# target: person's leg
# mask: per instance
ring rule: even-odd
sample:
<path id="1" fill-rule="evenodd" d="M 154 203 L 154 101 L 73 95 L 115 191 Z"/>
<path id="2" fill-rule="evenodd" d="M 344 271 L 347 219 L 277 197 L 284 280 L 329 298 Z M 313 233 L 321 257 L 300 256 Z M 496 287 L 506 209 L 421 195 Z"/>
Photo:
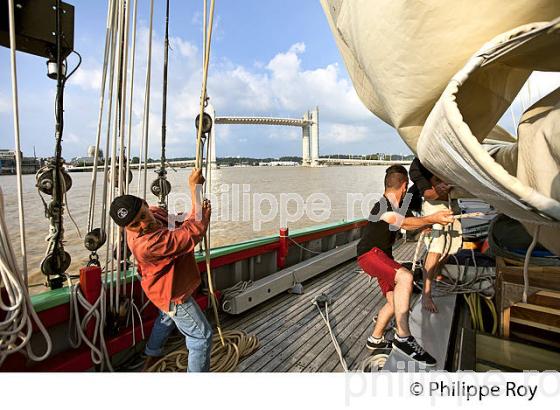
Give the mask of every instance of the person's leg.
<path id="1" fill-rule="evenodd" d="M 394 302 L 395 315 L 397 326 L 397 333 L 393 341 L 393 347 L 400 351 L 414 360 L 425 363 L 428 366 L 434 366 L 437 362 L 431 355 L 422 348 L 411 334 L 409 326 L 409 317 L 410 299 L 412 294 L 413 282 L 413 276 L 411 272 L 404 268 L 397 270 L 395 277 Z"/>
<path id="2" fill-rule="evenodd" d="M 160 359 L 163 354 L 163 348 L 169 336 L 176 327 L 174 321 L 167 315 L 160 311 L 159 315 L 156 319 L 149 338 L 146 344 L 144 352 L 147 357 L 142 368 L 143 372 L 147 371 Z"/>
<path id="3" fill-rule="evenodd" d="M 409 309 L 413 286 L 413 276 L 411 272 L 405 268 L 401 268 L 396 271 L 395 277 L 394 300 L 394 311 L 397 329 L 397 335 L 401 337 L 406 337 L 410 336 L 410 332 L 408 320 L 409 320 Z"/>
<path id="4" fill-rule="evenodd" d="M 381 309 L 378 313 L 377 320 L 373 329 L 372 336 L 377 339 L 382 338 L 384 334 L 386 328 L 388 324 L 392 318 L 394 314 L 393 299 L 393 291 L 386 293 L 386 303 Z"/>
<path id="5" fill-rule="evenodd" d="M 437 273 L 441 256 L 441 253 L 428 252 L 424 266 L 423 275 L 423 281 L 422 304 L 423 308 L 430 312 L 434 313 L 438 313 L 437 307 L 434 302 L 432 296 L 432 289 L 433 281 Z"/>
<path id="6" fill-rule="evenodd" d="M 186 302 L 177 306 L 176 314 L 173 318 L 178 328 L 186 338 L 186 343 L 188 351 L 188 372 L 206 372 L 210 370 L 210 357 L 212 341 L 212 327 L 208 322 L 204 314 L 192 297 L 189 297 Z"/>
<path id="7" fill-rule="evenodd" d="M 149 338 L 145 348 L 145 354 L 150 357 L 158 357 L 162 356 L 165 343 L 172 332 L 175 328 L 175 323 L 169 316 L 160 311 L 158 318 L 155 321 Z"/>

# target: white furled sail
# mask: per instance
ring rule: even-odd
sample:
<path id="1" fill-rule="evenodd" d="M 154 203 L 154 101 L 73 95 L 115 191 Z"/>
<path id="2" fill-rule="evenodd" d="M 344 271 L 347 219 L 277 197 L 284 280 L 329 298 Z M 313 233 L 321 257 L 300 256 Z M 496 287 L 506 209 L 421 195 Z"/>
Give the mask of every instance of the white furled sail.
<path id="1" fill-rule="evenodd" d="M 516 95 L 532 71 L 560 71 L 560 19 L 550 23 L 537 23 L 520 27 L 497 37 L 484 46 L 451 80 L 426 121 L 417 145 L 417 152 L 423 164 L 434 170 L 445 179 L 454 183 L 476 196 L 490 203 L 509 216 L 524 223 L 533 234 L 535 225 L 541 225 L 539 241 L 556 254 L 560 254 L 560 242 L 558 238 L 560 231 L 560 92 L 557 90 L 542 99 L 526 111 L 520 122 L 517 143 L 509 146 L 515 146 L 517 155 L 502 155 L 502 151 L 508 151 L 510 147 L 506 145 L 498 147 L 490 154 L 481 143 L 509 106 L 508 98 L 503 95 Z"/>
<path id="2" fill-rule="evenodd" d="M 395 128 L 403 139 L 427 167 L 448 182 L 461 187 L 512 217 L 521 221 L 534 233 L 533 226 L 540 226 L 539 241 L 556 254 L 560 254 L 558 235 L 560 227 L 560 91 L 554 92 L 527 110 L 520 122 L 517 142 L 496 124 L 511 104 L 533 71 L 560 71 L 560 19 L 560 0 L 505 0 L 435 1 L 423 2 L 403 0 L 321 0 L 328 20 L 357 92 L 364 103 L 372 112 Z M 490 148 L 482 142 L 500 143 Z"/>

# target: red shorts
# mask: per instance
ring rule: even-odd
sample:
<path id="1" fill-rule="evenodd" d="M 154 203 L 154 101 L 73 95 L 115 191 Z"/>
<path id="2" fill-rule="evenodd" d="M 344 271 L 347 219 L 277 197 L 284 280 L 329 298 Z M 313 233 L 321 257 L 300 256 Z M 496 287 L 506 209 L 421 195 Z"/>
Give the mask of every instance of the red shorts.
<path id="1" fill-rule="evenodd" d="M 366 253 L 358 257 L 358 265 L 370 276 L 377 278 L 380 288 L 384 295 L 388 292 L 393 291 L 395 287 L 395 281 L 396 271 L 402 267 L 399 263 L 387 256 L 383 251 L 376 247 L 375 247 Z"/>

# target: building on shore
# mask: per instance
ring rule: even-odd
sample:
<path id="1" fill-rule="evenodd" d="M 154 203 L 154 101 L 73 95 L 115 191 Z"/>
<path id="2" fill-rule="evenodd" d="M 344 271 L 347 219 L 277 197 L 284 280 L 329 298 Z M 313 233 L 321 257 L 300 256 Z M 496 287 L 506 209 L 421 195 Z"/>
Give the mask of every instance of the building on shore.
<path id="1" fill-rule="evenodd" d="M 0 149 L 0 175 L 16 175 L 16 151 L 7 149 Z M 20 155 L 22 167 L 22 174 L 34 174 L 41 166 L 41 160 L 37 158 L 33 157 L 24 157 L 20 151 Z"/>

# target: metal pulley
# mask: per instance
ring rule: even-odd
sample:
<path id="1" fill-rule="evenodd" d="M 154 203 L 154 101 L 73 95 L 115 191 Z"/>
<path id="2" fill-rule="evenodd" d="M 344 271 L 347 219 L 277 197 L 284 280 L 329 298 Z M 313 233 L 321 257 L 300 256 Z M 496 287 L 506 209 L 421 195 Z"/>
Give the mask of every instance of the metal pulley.
<path id="1" fill-rule="evenodd" d="M 123 182 L 130 184 L 133 178 L 133 174 L 131 170 L 129 168 L 127 173 L 126 167 L 123 167 L 121 173 L 122 171 L 122 178 Z M 116 175 L 115 177 L 114 188 L 118 190 L 119 178 L 119 172 L 120 166 L 116 165 L 115 170 Z M 111 175 L 111 169 L 109 169 L 108 177 L 110 181 Z"/>
<path id="2" fill-rule="evenodd" d="M 153 181 L 150 188 L 152 193 L 156 196 L 160 198 L 168 196 L 171 191 L 171 186 L 170 182 L 166 178 L 167 171 L 161 169 L 158 173 L 158 178 Z"/>
<path id="3" fill-rule="evenodd" d="M 71 257 L 69 253 L 65 251 L 61 247 L 53 251 L 43 258 L 41 263 L 40 268 L 43 274 L 47 276 L 62 275 L 66 272 L 69 267 L 71 263 Z"/>
<path id="4" fill-rule="evenodd" d="M 85 235 L 84 241 L 84 245 L 89 251 L 94 252 L 96 251 L 104 245 L 106 241 L 106 235 L 104 231 L 100 228 L 95 228 L 90 232 Z"/>
<path id="5" fill-rule="evenodd" d="M 204 112 L 202 120 L 202 133 L 205 134 L 209 133 L 212 129 L 213 123 L 211 116 L 205 112 Z M 197 130 L 199 129 L 200 119 L 200 114 L 196 117 L 195 121 L 195 125 Z"/>
<path id="6" fill-rule="evenodd" d="M 54 175 L 57 169 L 54 158 L 48 160 L 47 164 L 40 168 L 36 174 L 36 186 L 41 193 L 51 196 L 53 195 L 54 179 Z M 63 195 L 71 189 L 72 185 L 72 179 L 65 169 L 63 168 L 64 160 L 61 158 L 59 165 L 59 175 L 62 176 L 63 180 L 61 184 L 61 194 Z"/>

